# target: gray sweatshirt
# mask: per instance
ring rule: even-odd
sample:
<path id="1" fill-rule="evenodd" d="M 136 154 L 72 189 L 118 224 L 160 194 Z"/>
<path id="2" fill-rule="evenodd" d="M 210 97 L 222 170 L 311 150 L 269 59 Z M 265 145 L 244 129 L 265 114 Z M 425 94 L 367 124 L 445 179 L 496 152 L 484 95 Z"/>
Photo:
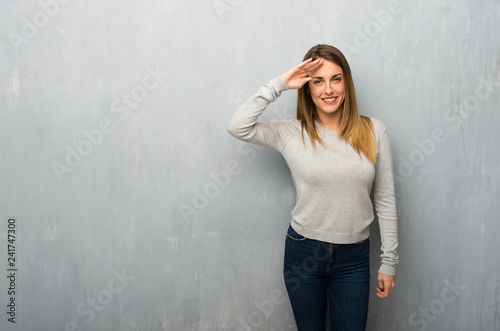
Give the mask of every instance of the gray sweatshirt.
<path id="1" fill-rule="evenodd" d="M 259 115 L 288 88 L 286 84 L 280 77 L 276 77 L 261 88 L 241 106 L 231 119 L 227 131 L 236 138 L 250 143 L 269 147 L 280 152 L 288 164 L 296 190 L 296 204 L 292 212 L 291 225 L 295 231 L 305 237 L 326 242 L 340 244 L 356 243 L 369 237 L 369 226 L 374 219 L 373 208 L 370 194 L 373 187 L 374 204 L 380 227 L 382 248 L 380 274 L 395 275 L 398 256 L 396 249 L 398 245 L 397 218 L 393 173 L 393 166 L 390 143 L 385 125 L 375 118 L 371 118 L 375 131 L 377 162 L 375 167 L 361 152 L 361 157 L 351 146 L 338 136 L 338 132 L 329 130 L 316 121 L 318 133 L 325 143 L 325 148 L 317 143 L 315 151 L 306 131 L 302 140 L 301 124 L 297 119 L 279 120 L 267 123 L 257 122 Z"/>

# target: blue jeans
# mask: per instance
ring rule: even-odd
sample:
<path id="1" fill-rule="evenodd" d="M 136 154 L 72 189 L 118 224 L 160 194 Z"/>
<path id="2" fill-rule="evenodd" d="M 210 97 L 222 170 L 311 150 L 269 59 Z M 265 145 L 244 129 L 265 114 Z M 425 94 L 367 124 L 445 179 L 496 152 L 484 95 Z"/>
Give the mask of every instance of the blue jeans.
<path id="1" fill-rule="evenodd" d="M 327 307 L 330 318 L 330 327 L 332 331 L 365 331 L 368 309 L 370 271 L 369 266 L 369 238 L 354 244 L 333 244 L 306 238 L 300 235 L 290 226 L 286 234 L 284 265 L 284 279 L 297 325 L 298 331 L 325 331 Z"/>

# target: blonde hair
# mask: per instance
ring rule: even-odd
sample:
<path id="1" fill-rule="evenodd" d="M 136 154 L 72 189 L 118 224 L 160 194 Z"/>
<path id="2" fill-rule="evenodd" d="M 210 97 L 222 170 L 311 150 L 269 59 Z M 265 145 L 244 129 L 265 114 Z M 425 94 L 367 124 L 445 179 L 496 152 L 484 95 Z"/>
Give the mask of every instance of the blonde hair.
<path id="1" fill-rule="evenodd" d="M 375 134 L 373 124 L 370 118 L 359 114 L 356 99 L 354 86 L 349 65 L 342 52 L 333 46 L 320 44 L 311 48 L 304 57 L 304 60 L 311 58 L 315 59 L 320 58 L 333 62 L 342 68 L 345 87 L 345 98 L 343 103 L 340 108 L 341 114 L 339 134 L 342 139 L 349 143 L 360 156 L 362 152 L 370 162 L 375 166 L 377 161 L 376 149 L 374 140 Z M 298 90 L 297 115 L 297 119 L 301 122 L 302 132 L 302 137 L 304 140 L 304 130 L 306 131 L 314 147 L 316 141 L 324 147 L 324 141 L 320 138 L 316 129 L 315 122 L 318 118 L 316 108 L 310 96 L 308 82 L 303 87 Z"/>

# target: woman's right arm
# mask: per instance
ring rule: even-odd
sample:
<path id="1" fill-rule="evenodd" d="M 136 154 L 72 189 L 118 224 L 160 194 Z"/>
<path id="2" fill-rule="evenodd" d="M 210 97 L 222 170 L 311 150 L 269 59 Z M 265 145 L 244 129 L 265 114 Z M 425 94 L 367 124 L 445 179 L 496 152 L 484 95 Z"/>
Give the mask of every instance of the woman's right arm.
<path id="1" fill-rule="evenodd" d="M 273 102 L 288 88 L 284 81 L 280 77 L 276 77 L 266 84 L 259 88 L 258 92 L 248 99 L 238 110 L 232 117 L 228 125 L 227 131 L 236 138 L 250 143 L 272 147 L 279 145 L 279 135 L 272 123 L 257 123 L 258 118 L 271 102 Z"/>
<path id="2" fill-rule="evenodd" d="M 270 103 L 275 101 L 280 96 L 283 91 L 290 89 L 296 89 L 301 87 L 311 79 L 308 75 L 315 71 L 322 63 L 322 59 L 315 60 L 309 59 L 292 68 L 282 75 L 273 79 L 267 84 L 263 86 L 238 109 L 231 119 L 227 128 L 228 132 L 236 138 L 251 143 L 266 146 L 279 150 L 282 143 L 282 138 L 278 129 L 273 123 L 258 123 L 257 119 Z"/>

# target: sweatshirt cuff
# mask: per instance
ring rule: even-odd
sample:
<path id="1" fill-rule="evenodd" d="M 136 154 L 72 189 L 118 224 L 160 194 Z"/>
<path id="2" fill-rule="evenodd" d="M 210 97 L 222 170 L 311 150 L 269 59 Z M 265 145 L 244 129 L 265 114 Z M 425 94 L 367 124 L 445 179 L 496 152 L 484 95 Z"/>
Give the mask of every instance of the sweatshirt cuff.
<path id="1" fill-rule="evenodd" d="M 282 76 L 278 76 L 271 80 L 269 83 L 275 90 L 276 91 L 280 93 L 284 91 L 288 90 L 288 87 L 281 77 Z"/>
<path id="2" fill-rule="evenodd" d="M 395 276 L 396 274 L 396 268 L 393 266 L 387 265 L 382 263 L 379 269 L 379 273 L 391 276 Z"/>

